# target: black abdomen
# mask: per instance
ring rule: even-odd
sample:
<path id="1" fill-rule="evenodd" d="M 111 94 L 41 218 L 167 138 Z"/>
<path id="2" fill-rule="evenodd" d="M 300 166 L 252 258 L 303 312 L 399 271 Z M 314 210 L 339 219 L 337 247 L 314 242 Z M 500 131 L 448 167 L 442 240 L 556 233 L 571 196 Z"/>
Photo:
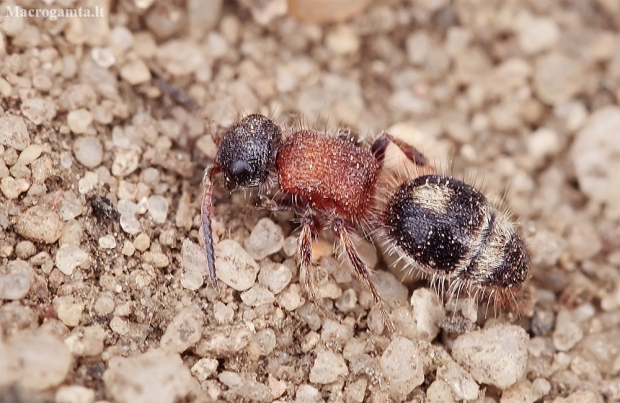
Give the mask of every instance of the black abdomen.
<path id="1" fill-rule="evenodd" d="M 520 285 L 525 279 L 529 265 L 529 258 L 524 244 L 515 231 L 514 227 L 506 215 L 496 209 L 481 192 L 461 181 L 438 175 L 426 175 L 404 183 L 390 196 L 384 218 L 385 233 L 399 251 L 427 275 L 435 277 L 467 282 L 472 285 L 508 288 Z"/>

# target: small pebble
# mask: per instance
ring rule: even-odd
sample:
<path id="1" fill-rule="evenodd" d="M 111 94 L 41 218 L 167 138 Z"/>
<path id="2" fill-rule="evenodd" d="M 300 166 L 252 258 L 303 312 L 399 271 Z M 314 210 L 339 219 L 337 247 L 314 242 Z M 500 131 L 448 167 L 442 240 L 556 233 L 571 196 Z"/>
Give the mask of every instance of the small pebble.
<path id="1" fill-rule="evenodd" d="M 91 389 L 81 386 L 75 385 L 70 386 L 63 386 L 58 389 L 55 396 L 56 403 L 94 403 L 95 399 L 95 391 Z"/>
<path id="2" fill-rule="evenodd" d="M 136 150 L 131 149 L 129 150 L 119 150 L 116 154 L 112 166 L 111 171 L 114 176 L 119 177 L 124 177 L 134 172 L 137 168 L 140 160 L 140 156 Z"/>
<path id="3" fill-rule="evenodd" d="M 8 274 L 0 274 L 0 300 L 18 300 L 26 296 L 29 290 L 33 278 L 34 272 L 32 267 L 29 263 L 22 260 L 13 260 L 6 265 L 5 272 Z"/>
<path id="4" fill-rule="evenodd" d="M 353 30 L 348 25 L 338 25 L 326 35 L 326 45 L 335 55 L 343 55 L 354 54 L 359 50 L 360 44 L 359 38 Z"/>
<path id="5" fill-rule="evenodd" d="M 593 200 L 608 204 L 617 210 L 620 209 L 620 177 L 617 173 L 620 169 L 620 146 L 616 134 L 620 132 L 620 108 L 616 106 L 606 106 L 593 112 L 587 120 L 584 127 L 580 130 L 572 145 L 570 154 L 572 159 L 579 184 L 580 191 Z"/>
<path id="6" fill-rule="evenodd" d="M 155 223 L 161 224 L 165 223 L 167 217 L 169 206 L 167 199 L 161 196 L 156 195 L 150 196 L 147 200 L 147 208 L 149 213 L 151 217 Z"/>
<path id="7" fill-rule="evenodd" d="M 466 369 L 477 382 L 494 385 L 503 390 L 513 385 L 522 375 L 525 370 L 527 359 L 527 343 L 529 338 L 524 329 L 518 326 L 502 324 L 494 327 L 468 333 L 461 335 L 454 341 L 452 355 L 456 362 Z"/>
<path id="8" fill-rule="evenodd" d="M 10 176 L 2 178 L 0 182 L 0 189 L 6 198 L 10 200 L 17 199 L 21 193 L 26 192 L 30 187 L 30 182 L 24 178 L 18 178 L 16 179 Z"/>
<path id="9" fill-rule="evenodd" d="M 192 376 L 189 369 L 178 354 L 167 353 L 161 350 L 154 349 L 141 354 L 126 358 L 122 357 L 113 357 L 109 362 L 108 366 L 103 375 L 103 381 L 108 395 L 115 401 L 119 403 L 140 403 L 165 402 L 170 403 L 183 400 L 187 396 L 191 394 L 195 395 L 199 390 L 199 386 L 196 380 Z"/>
<path id="10" fill-rule="evenodd" d="M 527 54 L 534 54 L 553 47 L 559 41 L 561 32 L 554 20 L 549 17 L 543 17 L 537 18 L 525 13 L 523 13 L 516 18 L 517 32 L 518 33 L 517 40 L 520 47 Z"/>
<path id="11" fill-rule="evenodd" d="M 50 210 L 40 205 L 36 205 L 28 209 L 24 212 L 17 216 L 17 221 L 15 227 L 17 233 L 30 240 L 40 242 L 44 242 L 50 244 L 56 242 L 61 236 L 63 229 L 63 223 L 58 213 Z"/>
<path id="12" fill-rule="evenodd" d="M 27 241 L 24 241 L 18 242 L 15 248 L 15 252 L 18 258 L 23 259 L 27 259 L 34 255 L 37 251 L 36 246 L 30 241 L 25 240 Z"/>
<path id="13" fill-rule="evenodd" d="M 255 307 L 264 304 L 270 304 L 274 302 L 275 298 L 272 292 L 265 287 L 260 285 L 255 285 L 246 291 L 242 292 L 240 296 L 242 301 L 246 304 L 250 306 Z"/>
<path id="14" fill-rule="evenodd" d="M 51 120 L 57 115 L 56 104 L 48 98 L 45 99 L 41 98 L 33 98 L 22 101 L 20 108 L 23 115 L 36 125 L 38 125 Z"/>
<path id="15" fill-rule="evenodd" d="M 224 371 L 218 375 L 218 380 L 229 388 L 228 393 L 232 395 L 237 396 L 242 400 L 249 401 L 258 401 L 265 402 L 270 401 L 271 393 L 269 387 L 252 379 L 245 378 L 234 372 L 230 371 Z"/>
<path id="16" fill-rule="evenodd" d="M 560 351 L 570 351 L 583 337 L 584 333 L 579 324 L 574 321 L 571 314 L 566 310 L 560 310 L 557 316 L 555 329 L 552 335 L 553 345 Z"/>
<path id="17" fill-rule="evenodd" d="M 322 401 L 321 396 L 319 390 L 312 386 L 307 384 L 301 384 L 297 389 L 295 396 L 295 403 L 317 403 Z"/>
<path id="18" fill-rule="evenodd" d="M 1 117 L 0 118 L 0 145 L 3 145 L 11 147 L 19 151 L 24 150 L 30 143 L 30 138 L 25 121 L 19 116 L 6 115 Z"/>
<path id="19" fill-rule="evenodd" d="M 251 360 L 256 361 L 262 356 L 268 356 L 273 351 L 276 346 L 276 335 L 273 329 L 267 328 L 257 332 L 253 338 L 247 346 L 247 350 L 249 354 Z"/>
<path id="20" fill-rule="evenodd" d="M 133 241 L 133 245 L 137 251 L 143 252 L 147 250 L 150 246 L 150 239 L 148 235 L 144 233 L 140 233 Z"/>
<path id="21" fill-rule="evenodd" d="M 128 334 L 130 329 L 128 324 L 127 321 L 122 318 L 118 316 L 114 316 L 110 322 L 109 325 L 111 330 L 116 333 L 122 336 L 126 335 Z"/>
<path id="22" fill-rule="evenodd" d="M 191 368 L 191 373 L 198 381 L 202 382 L 209 378 L 217 369 L 220 363 L 216 360 L 211 358 L 200 358 Z"/>
<path id="23" fill-rule="evenodd" d="M 64 302 L 59 304 L 56 308 L 57 315 L 60 320 L 67 326 L 72 327 L 78 326 L 84 309 L 84 305 L 75 303 Z"/>
<path id="24" fill-rule="evenodd" d="M 181 263 L 185 271 L 181 280 L 181 285 L 185 288 L 194 291 L 199 289 L 203 284 L 203 276 L 207 276 L 207 261 L 205 252 L 201 247 L 193 243 L 188 239 L 184 239 L 181 250 Z"/>
<path id="25" fill-rule="evenodd" d="M 301 288 L 298 284 L 292 284 L 279 294 L 277 300 L 278 305 L 279 305 L 287 311 L 293 311 L 302 306 L 305 302 Z"/>
<path id="26" fill-rule="evenodd" d="M 379 361 L 380 368 L 386 381 L 386 387 L 395 398 L 404 399 L 413 389 L 422 384 L 424 380 L 424 376 L 422 360 L 418 347 L 411 340 L 401 337 L 396 337 L 389 345 L 384 352 Z"/>
<path id="27" fill-rule="evenodd" d="M 585 73 L 584 68 L 580 62 L 563 54 L 556 52 L 551 52 L 537 59 L 535 66 L 533 85 L 535 91 L 539 98 L 544 102 L 551 105 L 569 101 L 582 90 L 585 85 Z"/>
<path id="28" fill-rule="evenodd" d="M 430 341 L 434 339 L 440 331 L 436 324 L 446 317 L 445 311 L 442 302 L 433 290 L 424 288 L 418 288 L 413 293 L 410 300 L 411 305 L 413 308 L 413 312 L 412 316 L 415 324 L 416 332 L 416 338 Z"/>
<path id="29" fill-rule="evenodd" d="M 145 263 L 151 264 L 154 268 L 159 269 L 166 267 L 170 264 L 170 260 L 166 254 L 159 252 L 154 252 L 148 251 L 143 253 L 142 258 Z"/>
<path id="30" fill-rule="evenodd" d="M 12 352 L 7 358 L 3 357 L 3 363 L 13 370 L 9 373 L 5 373 L 9 380 L 17 381 L 23 388 L 38 391 L 42 391 L 60 385 L 66 378 L 72 365 L 72 356 L 67 346 L 49 333 L 41 331 L 31 332 L 25 331 L 12 336 L 10 342 L 4 345 L 0 340 L 0 349 Z"/>
<path id="31" fill-rule="evenodd" d="M 342 296 L 337 300 L 335 304 L 339 311 L 346 313 L 354 309 L 357 304 L 357 295 L 354 289 L 348 289 L 343 292 Z"/>
<path id="32" fill-rule="evenodd" d="M 217 278 L 232 288 L 238 291 L 244 291 L 249 289 L 254 284 L 259 270 L 259 266 L 252 258 L 236 241 L 230 240 L 223 240 L 215 246 L 215 257 L 216 255 L 215 265 L 217 269 Z"/>
<path id="33" fill-rule="evenodd" d="M 88 168 L 93 169 L 99 166 L 103 161 L 103 148 L 100 141 L 96 137 L 88 136 L 83 137 L 78 137 L 73 144 L 73 152 L 77 160 L 83 165 Z"/>
<path id="34" fill-rule="evenodd" d="M 464 369 L 453 361 L 451 361 L 437 369 L 437 379 L 442 380 L 451 388 L 454 397 L 460 400 L 472 400 L 478 397 L 479 387 L 473 379 L 471 375 L 467 373 Z"/>
<path id="35" fill-rule="evenodd" d="M 150 71 L 144 62 L 140 59 L 133 61 L 126 64 L 121 68 L 120 72 L 120 76 L 131 85 L 135 85 L 145 83 L 151 80 L 151 75 Z"/>
<path id="36" fill-rule="evenodd" d="M 204 315 L 198 306 L 191 306 L 183 309 L 177 314 L 167 328 L 160 342 L 160 347 L 165 351 L 172 353 L 181 353 L 197 343 L 201 339 L 204 320 Z"/>
<path id="37" fill-rule="evenodd" d="M 502 392 L 500 403 L 512 403 L 533 402 L 536 400 L 533 394 L 531 389 L 531 385 L 529 381 L 521 381 L 507 389 Z"/>
<path id="38" fill-rule="evenodd" d="M 67 116 L 67 123 L 71 131 L 76 134 L 81 134 L 85 133 L 91 123 L 93 119 L 92 114 L 88 110 L 84 109 L 78 109 L 70 112 Z"/>
<path id="39" fill-rule="evenodd" d="M 455 403 L 454 397 L 452 393 L 452 389 L 449 384 L 443 381 L 444 380 L 437 379 L 429 386 L 426 392 L 428 403 Z"/>
<path id="40" fill-rule="evenodd" d="M 91 57 L 99 67 L 106 68 L 113 66 L 115 64 L 116 60 L 113 54 L 108 47 L 93 47 L 91 50 Z"/>
<path id="41" fill-rule="evenodd" d="M 42 155 L 43 148 L 41 145 L 35 144 L 31 144 L 22 151 L 19 156 L 16 163 L 20 165 L 26 166 L 30 164 L 40 157 L 41 153 Z"/>
<path id="42" fill-rule="evenodd" d="M 261 269 L 258 276 L 258 281 L 263 285 L 269 288 L 269 290 L 275 294 L 279 293 L 286 288 L 286 286 L 292 281 L 292 273 L 287 267 L 281 264 L 264 264 Z"/>
<path id="43" fill-rule="evenodd" d="M 75 268 L 89 261 L 89 257 L 88 253 L 77 246 L 68 244 L 63 244 L 58 250 L 55 257 L 55 264 L 62 273 L 66 275 L 72 275 Z"/>
<path id="44" fill-rule="evenodd" d="M 339 377 L 344 377 L 349 373 L 348 368 L 342 355 L 340 355 L 328 350 L 325 350 L 318 353 L 314 362 L 314 364 L 310 371 L 309 379 L 311 383 L 325 384 L 332 383 L 339 379 Z"/>
<path id="45" fill-rule="evenodd" d="M 282 228 L 268 218 L 261 218 L 252 231 L 249 237 L 245 239 L 244 246 L 247 252 L 256 260 L 261 260 L 268 256 L 281 250 L 284 243 Z"/>
<path id="46" fill-rule="evenodd" d="M 98 241 L 99 242 L 99 246 L 104 249 L 114 249 L 116 246 L 116 241 L 114 237 L 114 236 L 109 234 L 104 236 L 100 237 Z"/>
<path id="47" fill-rule="evenodd" d="M 73 191 L 69 190 L 64 192 L 63 197 L 62 204 L 60 208 L 60 212 L 61 218 L 65 221 L 69 221 L 73 220 L 77 217 L 84 213 L 85 207 L 81 199 L 73 192 Z"/>

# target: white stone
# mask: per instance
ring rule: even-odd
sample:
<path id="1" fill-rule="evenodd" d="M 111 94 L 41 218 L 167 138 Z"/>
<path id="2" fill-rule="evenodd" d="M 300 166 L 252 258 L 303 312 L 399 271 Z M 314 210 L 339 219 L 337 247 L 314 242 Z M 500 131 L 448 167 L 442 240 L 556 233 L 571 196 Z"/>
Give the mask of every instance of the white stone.
<path id="1" fill-rule="evenodd" d="M 43 151 L 43 146 L 36 144 L 31 144 L 22 151 L 19 156 L 17 160 L 16 164 L 24 165 L 25 166 L 30 164 L 37 159 L 41 155 Z"/>
<path id="2" fill-rule="evenodd" d="M 70 302 L 62 302 L 56 306 L 57 315 L 60 320 L 67 326 L 72 327 L 78 326 L 84 309 L 84 305 Z"/>
<path id="3" fill-rule="evenodd" d="M 147 205 L 148 211 L 152 218 L 155 223 L 161 224 L 165 223 L 167 217 L 169 206 L 167 199 L 162 196 L 156 195 L 152 195 L 147 200 Z"/>
<path id="4" fill-rule="evenodd" d="M 292 273 L 287 267 L 281 264 L 264 264 L 259 273 L 258 277 L 258 281 L 265 286 L 267 286 L 272 293 L 277 294 L 286 288 L 292 279 Z"/>
<path id="5" fill-rule="evenodd" d="M 29 189 L 31 184 L 27 179 L 23 178 L 18 178 L 16 179 L 10 176 L 2 178 L 0 182 L 0 189 L 6 198 L 12 200 L 18 198 L 21 193 L 25 192 Z"/>
<path id="6" fill-rule="evenodd" d="M 113 162 L 111 171 L 114 176 L 119 177 L 123 177 L 128 175 L 134 172 L 138 167 L 140 157 L 137 151 L 133 149 L 128 150 L 120 150 L 116 153 L 115 158 Z"/>
<path id="7" fill-rule="evenodd" d="M 535 65 L 535 69 L 533 82 L 535 91 L 538 97 L 547 104 L 552 105 L 569 101 L 583 89 L 586 83 L 586 75 L 584 67 L 581 62 L 558 52 L 553 52 L 539 57 Z"/>
<path id="8" fill-rule="evenodd" d="M 413 309 L 412 317 L 416 325 L 417 338 L 429 341 L 433 340 L 440 331 L 436 324 L 441 320 L 445 318 L 445 312 L 443 304 L 437 295 L 433 290 L 425 288 L 418 288 L 413 293 L 410 302 Z"/>
<path id="9" fill-rule="evenodd" d="M 235 240 L 223 240 L 215 246 L 215 265 L 217 269 L 217 278 L 230 287 L 238 291 L 244 291 L 249 289 L 254 283 L 259 270 L 259 266 L 245 250 Z"/>
<path id="10" fill-rule="evenodd" d="M 347 25 L 338 25 L 327 34 L 325 42 L 328 48 L 334 53 L 338 55 L 343 55 L 354 54 L 359 50 L 360 42 L 358 35 Z"/>
<path id="11" fill-rule="evenodd" d="M 453 395 L 459 400 L 473 400 L 478 397 L 479 387 L 473 379 L 471 375 L 469 374 L 461 367 L 453 361 L 451 361 L 438 368 L 437 373 L 437 379 L 442 380 L 448 384 L 452 390 Z"/>
<path id="12" fill-rule="evenodd" d="M 73 145 L 73 152 L 77 160 L 83 165 L 88 168 L 93 169 L 101 165 L 103 158 L 103 148 L 101 142 L 95 137 L 88 136 L 84 137 L 80 137 L 76 139 Z"/>
<path id="13" fill-rule="evenodd" d="M 0 340 L 0 368 L 4 366 L 11 379 L 16 380 L 23 388 L 39 391 L 54 387 L 63 382 L 69 372 L 72 362 L 72 358 L 67 346 L 49 333 L 39 331 L 35 333 L 24 331 L 14 335 L 5 346 Z"/>
<path id="14" fill-rule="evenodd" d="M 201 287 L 203 283 L 203 276 L 208 274 L 206 254 L 204 250 L 199 246 L 193 243 L 188 239 L 184 239 L 181 250 L 181 263 L 185 271 L 181 280 L 181 285 L 185 288 L 195 291 Z"/>
<path id="15" fill-rule="evenodd" d="M 422 384 L 424 380 L 423 364 L 418 346 L 410 340 L 402 337 L 396 337 L 389 345 L 384 352 L 379 361 L 379 365 L 386 383 L 386 387 L 395 398 L 399 399 L 403 399 L 416 387 Z"/>
<path id="16" fill-rule="evenodd" d="M 570 312 L 563 309 L 557 314 L 555 329 L 552 336 L 553 343 L 556 349 L 560 351 L 568 351 L 578 343 L 582 339 L 584 334 L 583 331 L 579 325 L 573 318 Z"/>
<path id="17" fill-rule="evenodd" d="M 181 353 L 197 343 L 200 339 L 202 334 L 202 329 L 204 321 L 204 315 L 198 306 L 191 306 L 183 309 L 177 314 L 167 328 L 160 342 L 160 347 L 165 351 L 173 353 Z"/>
<path id="18" fill-rule="evenodd" d="M 274 294 L 265 287 L 260 285 L 255 285 L 246 291 L 242 292 L 240 296 L 242 301 L 246 304 L 250 306 L 255 307 L 264 304 L 272 304 L 275 300 Z"/>
<path id="19" fill-rule="evenodd" d="M 67 118 L 67 123 L 71 131 L 76 134 L 80 134 L 84 133 L 92 122 L 93 118 L 91 113 L 85 109 L 78 109 L 68 113 Z"/>
<path id="20" fill-rule="evenodd" d="M 89 256 L 87 252 L 74 245 L 64 244 L 57 251 L 55 259 L 55 264 L 61 272 L 62 272 L 66 275 L 71 275 L 76 267 L 77 267 L 89 261 Z"/>
<path id="21" fill-rule="evenodd" d="M 616 106 L 606 106 L 593 112 L 587 120 L 584 127 L 579 131 L 571 149 L 570 155 L 574 165 L 580 189 L 583 193 L 595 201 L 608 204 L 616 210 L 620 209 L 620 164 L 620 143 L 617 138 L 620 131 L 620 108 Z"/>
<path id="22" fill-rule="evenodd" d="M 191 367 L 191 371 L 198 381 L 202 382 L 209 378 L 218 369 L 219 363 L 216 359 L 208 358 L 201 358 Z"/>
<path id="23" fill-rule="evenodd" d="M 189 369 L 185 365 L 179 355 L 167 353 L 161 350 L 150 350 L 143 354 L 127 358 L 119 357 L 113 357 L 109 362 L 108 368 L 103 375 L 103 380 L 108 394 L 118 403 L 172 403 L 182 400 L 190 394 L 195 395 L 200 391 L 197 380 L 192 377 Z"/>
<path id="24" fill-rule="evenodd" d="M 250 235 L 244 242 L 244 246 L 248 253 L 256 260 L 261 260 L 268 256 L 281 250 L 284 244 L 283 229 L 268 218 L 261 218 L 253 229 Z"/>
<path id="25" fill-rule="evenodd" d="M 11 147 L 19 151 L 24 150 L 30 143 L 30 139 L 26 124 L 23 118 L 20 116 L 5 115 L 5 116 L 0 117 L 0 145 L 3 145 Z"/>
<path id="26" fill-rule="evenodd" d="M 140 59 L 129 62 L 121 68 L 120 72 L 120 76 L 131 85 L 135 85 L 144 83 L 150 81 L 151 77 L 150 71 L 144 62 Z"/>
<path id="27" fill-rule="evenodd" d="M 116 241 L 113 235 L 109 234 L 99 238 L 98 242 L 100 247 L 103 249 L 114 249 L 116 246 Z"/>
<path id="28" fill-rule="evenodd" d="M 81 386 L 75 385 L 70 386 L 63 386 L 59 388 L 55 395 L 56 403 L 93 403 L 95 399 L 95 394 L 94 390 Z"/>
<path id="29" fill-rule="evenodd" d="M 33 268 L 28 262 L 21 260 L 15 260 L 8 263 L 6 269 L 7 274 L 0 275 L 0 300 L 18 300 L 26 296 L 29 290 L 33 278 L 34 272 Z"/>
<path id="30" fill-rule="evenodd" d="M 516 17 L 517 40 L 519 45 L 524 52 L 531 55 L 553 47 L 560 40 L 560 29 L 552 18 L 548 17 L 533 17 L 528 13 L 524 12 Z"/>
<path id="31" fill-rule="evenodd" d="M 451 387 L 445 382 L 437 378 L 428 388 L 426 394 L 429 403 L 454 403 L 455 401 L 453 396 Z"/>
<path id="32" fill-rule="evenodd" d="M 311 383 L 326 384 L 337 381 L 340 377 L 344 377 L 349 373 L 348 368 L 342 355 L 340 355 L 328 350 L 325 350 L 318 353 L 313 366 L 310 372 L 309 379 Z"/>
<path id="33" fill-rule="evenodd" d="M 529 338 L 524 329 L 518 326 L 501 324 L 490 328 L 463 334 L 454 341 L 452 353 L 453 358 L 479 383 L 494 385 L 503 390 L 513 385 L 524 373 L 527 361 L 527 345 Z"/>

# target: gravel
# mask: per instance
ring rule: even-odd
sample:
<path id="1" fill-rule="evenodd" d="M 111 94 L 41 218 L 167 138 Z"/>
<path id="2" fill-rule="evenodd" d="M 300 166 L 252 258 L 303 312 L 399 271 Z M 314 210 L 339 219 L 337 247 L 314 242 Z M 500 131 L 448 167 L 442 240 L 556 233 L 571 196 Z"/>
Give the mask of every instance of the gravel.
<path id="1" fill-rule="evenodd" d="M 160 3 L 149 0 L 119 0 L 112 9 L 108 0 L 88 2 L 107 11 L 103 18 L 2 18 L 0 31 L 0 401 L 115 402 L 232 401 L 358 402 L 369 401 L 601 402 L 620 399 L 620 253 L 619 157 L 620 97 L 619 6 L 613 1 L 553 3 L 427 0 L 382 2 L 337 0 L 199 1 Z M 354 239 L 398 331 L 390 335 L 367 287 L 357 281 L 348 261 L 335 249 L 332 235 L 314 240 L 312 270 L 317 294 L 329 317 L 307 298 L 297 260 L 297 217 L 290 212 L 257 212 L 247 205 L 252 193 L 229 193 L 216 181 L 212 219 L 219 294 L 209 283 L 200 225 L 201 171 L 214 159 L 220 134 L 241 115 L 258 112 L 271 116 L 288 133 L 298 127 L 357 135 L 367 145 L 383 130 L 423 151 L 440 171 L 472 183 L 512 214 L 531 253 L 533 266 L 515 310 L 491 306 L 487 296 L 444 293 L 445 286 L 418 279 L 414 270 L 371 243 L 372 236 Z M 398 169 L 398 158 L 386 159 L 386 170 Z"/>
<path id="2" fill-rule="evenodd" d="M 514 384 L 524 373 L 527 360 L 527 346 L 528 336 L 522 328 L 514 325 L 500 325 L 490 328 L 472 332 L 459 336 L 453 343 L 452 355 L 457 362 L 466 369 L 477 382 L 494 385 L 501 389 L 506 389 Z"/>

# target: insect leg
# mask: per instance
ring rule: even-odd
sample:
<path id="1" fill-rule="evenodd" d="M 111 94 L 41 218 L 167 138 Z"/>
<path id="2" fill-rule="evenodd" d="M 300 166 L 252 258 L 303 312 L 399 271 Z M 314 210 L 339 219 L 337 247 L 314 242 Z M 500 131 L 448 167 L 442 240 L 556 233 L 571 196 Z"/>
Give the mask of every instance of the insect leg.
<path id="1" fill-rule="evenodd" d="M 366 265 L 361 258 L 349 233 L 345 226 L 344 222 L 340 219 L 336 219 L 333 224 L 335 233 L 339 238 L 350 262 L 359 280 L 365 282 L 372 294 L 374 299 L 382 314 L 384 322 L 392 334 L 395 330 L 394 326 L 384 305 L 383 300 L 370 277 L 370 272 Z"/>
<path id="2" fill-rule="evenodd" d="M 371 150 L 379 164 L 382 166 L 385 158 L 385 153 L 388 146 L 391 143 L 395 144 L 405 155 L 405 156 L 417 166 L 426 168 L 430 168 L 430 164 L 428 160 L 419 150 L 403 141 L 395 138 L 391 135 L 387 133 L 384 133 L 376 139 L 371 148 Z"/>
<path id="3" fill-rule="evenodd" d="M 202 183 L 204 191 L 201 206 L 201 215 L 204 243 L 207 259 L 209 273 L 211 282 L 215 290 L 219 292 L 219 287 L 217 283 L 212 231 L 211 220 L 213 176 L 221 171 L 219 165 L 213 165 L 205 170 Z"/>

